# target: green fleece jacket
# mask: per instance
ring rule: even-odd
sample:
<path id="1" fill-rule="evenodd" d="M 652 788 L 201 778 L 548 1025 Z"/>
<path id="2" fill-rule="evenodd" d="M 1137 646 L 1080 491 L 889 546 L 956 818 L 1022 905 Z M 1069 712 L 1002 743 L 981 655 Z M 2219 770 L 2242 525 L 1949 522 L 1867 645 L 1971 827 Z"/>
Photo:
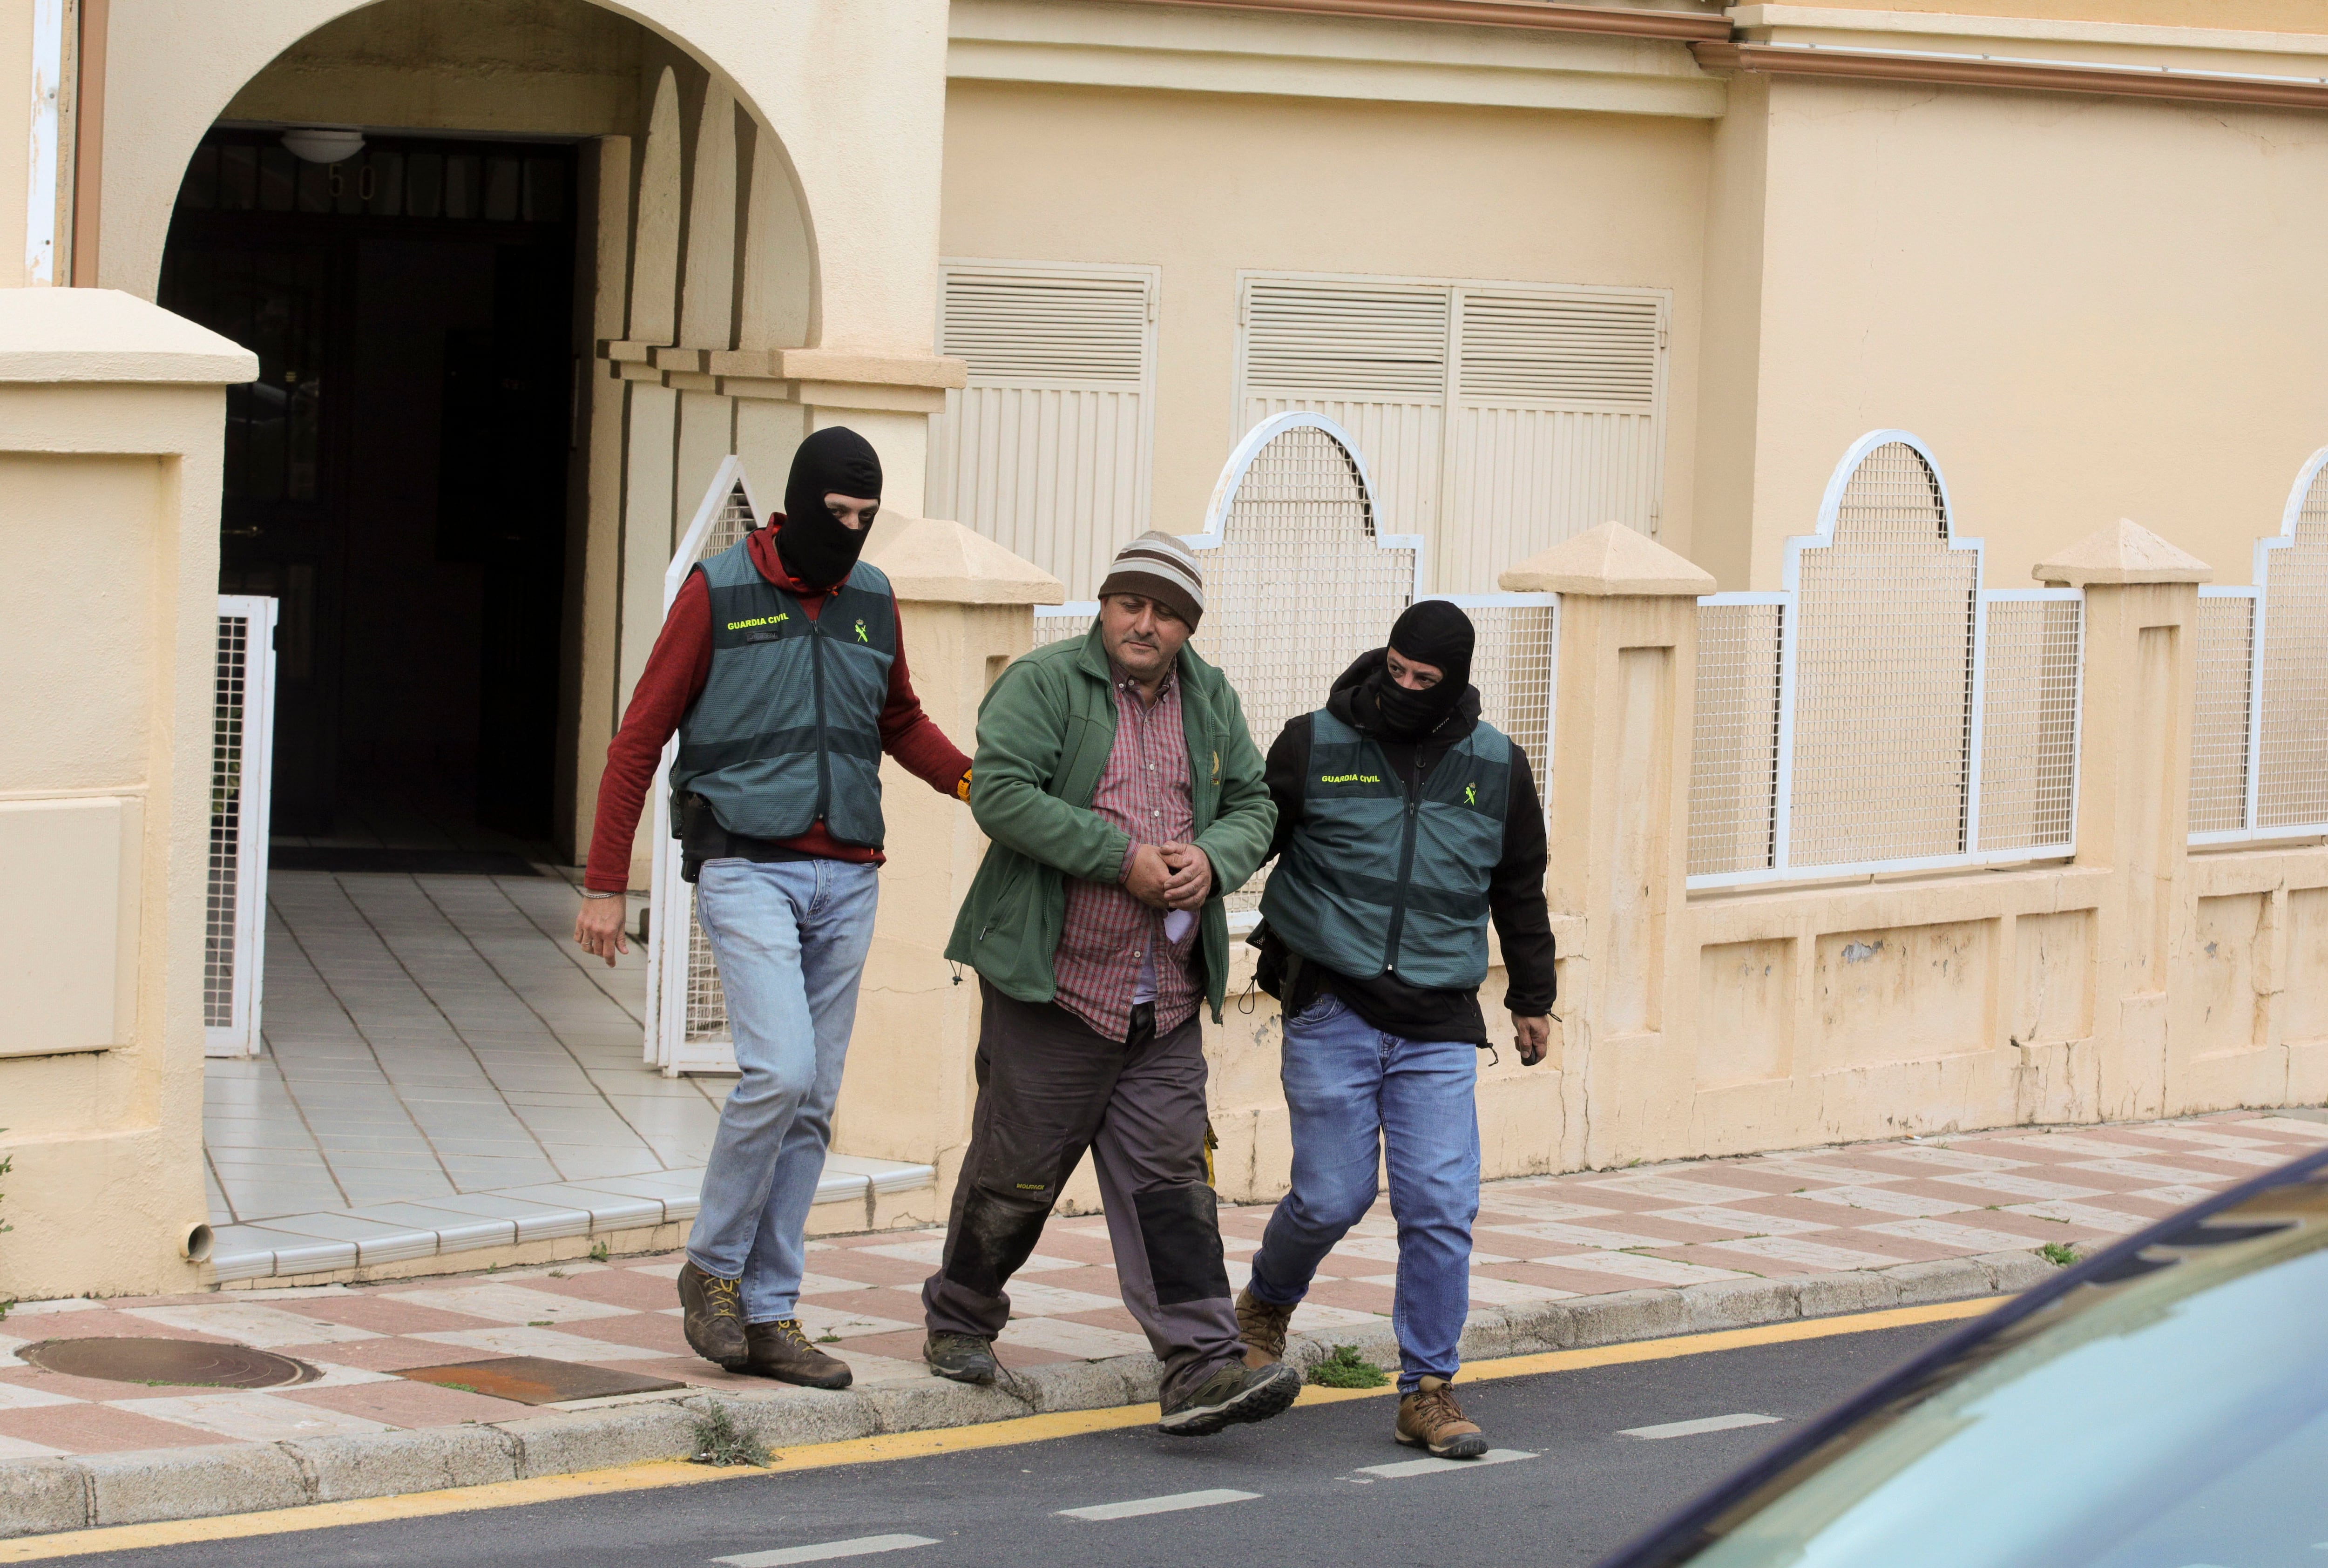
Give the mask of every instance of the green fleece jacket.
<path id="1" fill-rule="evenodd" d="M 1089 809 L 1114 743 L 1116 712 L 1106 656 L 1096 622 L 1085 638 L 1046 646 L 1011 662 L 980 706 L 970 806 L 990 844 L 957 918 L 946 957 L 970 965 L 1005 994 L 1029 1003 L 1049 1003 L 1056 994 L 1055 959 L 1065 907 L 1063 877 L 1116 884 L 1131 839 Z M 1197 953 L 1214 1019 L 1220 1019 L 1228 966 L 1228 937 L 1223 899 L 1253 876 L 1269 852 L 1277 813 L 1238 699 L 1224 674 L 1185 647 L 1177 664 L 1179 697 L 1191 775 L 1195 841 L 1212 862 L 1213 894 L 1201 910 Z"/>

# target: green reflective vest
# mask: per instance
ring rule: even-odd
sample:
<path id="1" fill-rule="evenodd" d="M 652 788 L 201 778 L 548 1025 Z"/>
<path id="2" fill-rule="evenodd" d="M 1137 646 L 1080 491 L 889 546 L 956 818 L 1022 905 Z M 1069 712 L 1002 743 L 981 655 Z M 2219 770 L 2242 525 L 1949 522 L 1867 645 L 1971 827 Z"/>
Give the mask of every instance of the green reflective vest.
<path id="1" fill-rule="evenodd" d="M 1444 754 L 1410 794 L 1376 743 L 1325 710 L 1311 715 L 1311 742 L 1301 818 L 1263 890 L 1261 911 L 1269 928 L 1304 958 L 1356 980 L 1388 974 L 1424 989 L 1475 989 L 1486 980 L 1490 878 L 1502 855 L 1510 772 L 1510 741 L 1485 721 Z"/>
<path id="2" fill-rule="evenodd" d="M 714 645 L 706 685 L 682 718 L 671 782 L 672 832 L 678 834 L 680 804 L 690 791 L 705 797 L 720 825 L 731 832 L 771 840 L 798 837 L 821 817 L 835 840 L 878 848 L 885 838 L 878 774 L 882 749 L 879 723 L 896 653 L 896 613 L 890 583 L 878 568 L 861 562 L 812 620 L 799 598 L 766 580 L 751 561 L 747 539 L 699 565 L 709 596 Z"/>

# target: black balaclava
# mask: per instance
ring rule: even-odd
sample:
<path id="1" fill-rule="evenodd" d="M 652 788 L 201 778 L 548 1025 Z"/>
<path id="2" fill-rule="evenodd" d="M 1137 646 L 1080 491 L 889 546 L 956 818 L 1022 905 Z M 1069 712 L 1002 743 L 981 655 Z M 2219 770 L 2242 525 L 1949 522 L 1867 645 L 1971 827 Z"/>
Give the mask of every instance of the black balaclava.
<path id="1" fill-rule="evenodd" d="M 881 496 L 882 473 L 877 453 L 860 435 L 843 427 L 832 427 L 811 434 L 796 451 L 785 490 L 784 523 L 776 535 L 776 550 L 786 570 L 796 579 L 817 590 L 831 587 L 845 579 L 856 563 L 870 532 L 870 522 L 862 530 L 850 530 L 833 518 L 823 499 L 829 493 L 877 501 Z"/>
<path id="2" fill-rule="evenodd" d="M 1371 709 L 1382 737 L 1399 742 L 1421 741 L 1452 716 L 1469 687 L 1469 672 L 1475 643 L 1474 625 L 1459 607 L 1441 600 L 1423 600 L 1412 605 L 1393 625 L 1388 645 L 1408 662 L 1433 665 L 1442 671 L 1439 683 L 1420 692 L 1402 687 L 1390 676 L 1386 661 L 1368 676 L 1358 695 L 1360 710 Z"/>

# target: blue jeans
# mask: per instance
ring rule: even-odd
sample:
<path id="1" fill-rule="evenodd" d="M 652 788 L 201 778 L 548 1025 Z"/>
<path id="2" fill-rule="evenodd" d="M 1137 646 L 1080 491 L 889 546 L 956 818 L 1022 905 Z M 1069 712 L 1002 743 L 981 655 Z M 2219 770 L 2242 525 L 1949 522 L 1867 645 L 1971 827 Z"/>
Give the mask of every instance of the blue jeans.
<path id="1" fill-rule="evenodd" d="M 1381 1032 L 1328 993 L 1302 1013 L 1285 1020 L 1281 1078 L 1290 1110 L 1293 1149 L 1291 1188 L 1275 1209 L 1253 1262 L 1250 1289 L 1258 1300 L 1281 1306 L 1300 1302 L 1324 1257 L 1376 1200 L 1378 1163 L 1386 1165 L 1398 1244 L 1394 1323 L 1402 1355 L 1399 1389 L 1410 1393 L 1424 1376 L 1452 1379 L 1460 1365 L 1459 1342 L 1468 1312 L 1471 1225 L 1478 1211 L 1481 1158 L 1474 1097 L 1477 1047 L 1466 1042 L 1419 1042 Z"/>
<path id="2" fill-rule="evenodd" d="M 771 1322 L 793 1316 L 804 1263 L 804 1227 L 822 1169 L 878 902 L 877 867 L 823 859 L 764 863 L 720 858 L 704 862 L 697 884 L 696 912 L 717 960 L 741 1076 L 723 1107 L 687 1250 L 699 1267 L 721 1278 L 739 1278 L 746 1321 Z"/>

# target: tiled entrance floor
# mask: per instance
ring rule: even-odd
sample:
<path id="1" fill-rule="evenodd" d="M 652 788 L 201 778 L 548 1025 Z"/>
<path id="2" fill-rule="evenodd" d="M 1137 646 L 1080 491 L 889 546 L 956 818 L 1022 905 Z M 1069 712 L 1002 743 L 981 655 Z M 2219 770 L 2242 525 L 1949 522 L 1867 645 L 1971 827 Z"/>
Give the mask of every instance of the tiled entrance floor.
<path id="1" fill-rule="evenodd" d="M 204 1121 L 214 1259 L 222 1280 L 311 1272 L 499 1243 L 687 1218 L 731 1078 L 665 1078 L 642 1060 L 643 958 L 636 946 L 612 969 L 584 961 L 568 938 L 578 896 L 565 877 L 546 866 L 540 877 L 416 876 L 277 870 L 270 878 L 261 1057 L 208 1063 Z M 928 1183 L 928 1168 L 839 1158 L 828 1173 L 829 1197 L 864 1199 L 868 1180 L 887 1190 Z"/>
<path id="2" fill-rule="evenodd" d="M 1989 1133 L 1493 1183 L 1483 1190 L 1472 1260 L 1471 1300 L 1480 1308 L 1751 1276 L 1790 1278 L 2111 1238 L 2328 1141 L 2328 1124 L 2282 1115 L 2232 1113 L 2180 1122 Z M 397 1377 L 398 1370 L 500 1356 L 535 1356 L 676 1378 L 692 1386 L 772 1392 L 772 1385 L 725 1373 L 686 1351 L 673 1291 L 678 1256 L 500 1271 L 493 1275 L 158 1299 L 25 1303 L 0 1323 L 0 1459 L 307 1437 L 523 1417 L 530 1406 Z M 927 1230 L 812 1241 L 799 1317 L 868 1385 L 923 1377 L 918 1289 L 937 1261 L 941 1233 Z M 1013 1319 L 999 1342 L 1006 1366 L 1097 1358 L 1148 1349 L 1121 1299 L 1102 1219 L 1057 1219 L 1009 1290 Z M 80 1336 L 164 1337 L 246 1343 L 315 1363 L 320 1379 L 277 1393 L 231 1393 L 113 1384 L 39 1371 L 11 1354 L 32 1341 Z M 1378 1322 L 1394 1306 L 1394 1227 L 1381 1207 L 1332 1253 L 1293 1324 L 1315 1331 Z M 1257 1206 L 1225 1209 L 1221 1216 L 1232 1280 L 1242 1282 L 1271 1209 Z"/>

